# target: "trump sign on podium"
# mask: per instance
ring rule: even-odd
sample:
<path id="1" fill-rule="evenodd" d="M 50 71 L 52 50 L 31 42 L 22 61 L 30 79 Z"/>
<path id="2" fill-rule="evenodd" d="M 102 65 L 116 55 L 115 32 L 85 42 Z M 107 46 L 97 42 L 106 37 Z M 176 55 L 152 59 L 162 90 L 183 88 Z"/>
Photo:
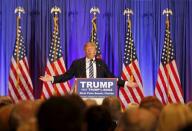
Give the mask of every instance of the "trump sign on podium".
<path id="1" fill-rule="evenodd" d="M 117 90 L 118 92 L 117 85 L 117 78 L 77 78 L 76 81 L 76 93 L 80 95 L 83 98 L 89 98 L 98 99 L 102 99 L 108 96 L 117 96 Z"/>

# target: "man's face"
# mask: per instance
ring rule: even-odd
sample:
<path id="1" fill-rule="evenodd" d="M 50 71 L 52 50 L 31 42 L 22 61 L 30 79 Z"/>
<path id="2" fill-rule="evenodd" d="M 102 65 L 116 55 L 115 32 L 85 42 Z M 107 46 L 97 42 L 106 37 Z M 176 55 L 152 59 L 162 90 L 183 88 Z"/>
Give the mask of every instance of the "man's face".
<path id="1" fill-rule="evenodd" d="M 85 54 L 88 59 L 93 59 L 95 57 L 96 53 L 96 47 L 90 44 L 88 44 L 85 48 Z"/>

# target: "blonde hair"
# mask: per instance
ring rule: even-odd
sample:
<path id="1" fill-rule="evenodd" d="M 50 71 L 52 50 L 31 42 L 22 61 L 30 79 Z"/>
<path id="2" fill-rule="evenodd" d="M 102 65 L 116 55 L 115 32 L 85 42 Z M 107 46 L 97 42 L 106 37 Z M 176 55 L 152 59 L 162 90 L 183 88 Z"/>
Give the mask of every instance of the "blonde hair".
<path id="1" fill-rule="evenodd" d="M 126 131 L 154 131 L 156 128 L 157 119 L 155 117 L 151 112 L 145 109 L 137 108 L 129 108 L 131 109 L 127 109 L 122 115 L 117 126 L 115 131 L 123 131 L 121 130 Z"/>
<path id="2" fill-rule="evenodd" d="M 84 51 L 87 47 L 88 46 L 92 46 L 96 48 L 96 44 L 93 42 L 86 42 L 86 44 L 84 46 Z"/>
<path id="3" fill-rule="evenodd" d="M 165 106 L 162 111 L 159 118 L 159 123 L 157 129 L 157 131 L 176 131 L 178 130 L 187 124 L 192 121 L 192 118 L 191 113 L 189 109 L 186 105 L 182 104 L 169 104 Z"/>

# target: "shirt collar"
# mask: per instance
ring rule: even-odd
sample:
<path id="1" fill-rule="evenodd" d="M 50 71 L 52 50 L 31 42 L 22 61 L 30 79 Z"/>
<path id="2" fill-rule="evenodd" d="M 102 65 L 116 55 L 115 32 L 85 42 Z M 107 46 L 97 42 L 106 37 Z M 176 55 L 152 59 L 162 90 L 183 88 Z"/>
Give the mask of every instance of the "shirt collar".
<path id="1" fill-rule="evenodd" d="M 86 57 L 86 62 L 90 62 L 91 59 L 90 59 Z M 95 57 L 91 60 L 95 61 Z"/>

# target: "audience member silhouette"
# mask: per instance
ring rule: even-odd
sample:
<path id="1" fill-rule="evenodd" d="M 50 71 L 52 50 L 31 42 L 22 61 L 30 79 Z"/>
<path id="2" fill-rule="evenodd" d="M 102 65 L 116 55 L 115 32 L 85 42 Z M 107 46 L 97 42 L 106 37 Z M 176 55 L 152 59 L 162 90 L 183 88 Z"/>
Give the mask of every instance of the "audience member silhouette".
<path id="1" fill-rule="evenodd" d="M 113 122 L 111 116 L 108 110 L 102 106 L 90 106 L 92 107 L 88 108 L 85 114 L 85 123 L 87 123 L 87 131 L 113 131 L 113 124 L 112 126 Z"/>
<path id="2" fill-rule="evenodd" d="M 42 103 L 37 114 L 37 120 L 39 131 L 81 131 L 82 129 L 83 116 L 82 113 L 81 109 L 77 102 L 78 101 L 72 100 L 70 99 L 64 96 L 65 97 L 53 97 Z"/>
<path id="3" fill-rule="evenodd" d="M 103 106 L 108 109 L 111 115 L 113 121 L 113 125 L 115 129 L 116 127 L 118 122 L 121 116 L 122 112 L 121 104 L 118 98 L 114 96 L 110 96 L 105 98 L 104 99 L 102 103 L 102 107 Z"/>

